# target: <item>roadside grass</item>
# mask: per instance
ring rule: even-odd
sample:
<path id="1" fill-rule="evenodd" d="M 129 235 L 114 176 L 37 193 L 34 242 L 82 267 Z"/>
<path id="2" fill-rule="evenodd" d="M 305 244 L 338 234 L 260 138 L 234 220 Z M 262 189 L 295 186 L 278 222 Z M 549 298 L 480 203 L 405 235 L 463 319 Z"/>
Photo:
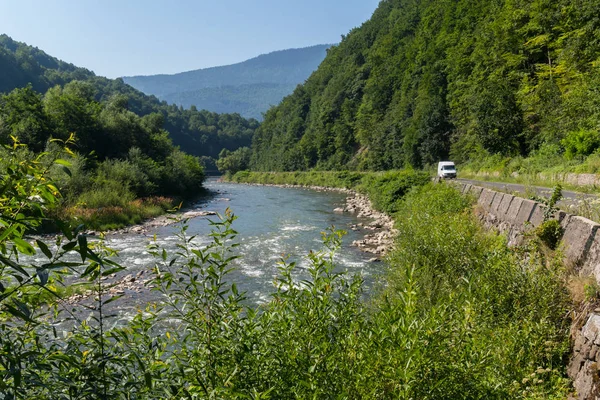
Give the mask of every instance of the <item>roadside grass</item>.
<path id="1" fill-rule="evenodd" d="M 394 251 L 389 260 L 390 267 L 383 295 L 379 300 L 380 308 L 390 303 L 404 310 L 398 316 L 403 318 L 403 342 L 412 343 L 409 352 L 401 346 L 393 350 L 399 372 L 404 363 L 412 363 L 410 379 L 415 381 L 410 398 L 466 398 L 498 398 L 565 398 L 569 384 L 565 376 L 564 360 L 569 350 L 569 320 L 566 316 L 571 304 L 565 285 L 566 272 L 558 258 L 549 257 L 533 240 L 524 249 L 509 249 L 503 236 L 484 231 L 471 212 L 472 203 L 450 186 L 431 184 L 410 192 L 395 216 L 399 233 Z"/>
<path id="2" fill-rule="evenodd" d="M 600 174 L 600 153 L 594 153 L 586 157 L 576 157 L 572 159 L 568 159 L 551 146 L 535 151 L 528 157 L 504 157 L 497 155 L 487 157 L 477 160 L 472 160 L 460 166 L 460 177 L 511 183 L 550 187 L 560 183 L 564 188 L 585 193 L 596 193 L 600 190 L 595 184 L 578 184 L 568 179 L 568 174 Z"/>
<path id="3" fill-rule="evenodd" d="M 462 167 L 459 172 L 458 178 L 477 180 L 488 182 L 497 182 L 504 183 L 519 184 L 532 187 L 535 186 L 551 188 L 552 187 L 559 183 L 564 189 L 585 194 L 595 194 L 600 193 L 600 188 L 595 185 L 577 185 L 567 182 L 563 179 L 558 179 L 555 177 L 549 177 L 545 178 L 538 175 L 529 175 L 521 174 L 517 176 L 505 176 L 500 174 L 496 174 L 485 171 L 479 171 L 475 172 L 468 169 L 468 167 Z"/>

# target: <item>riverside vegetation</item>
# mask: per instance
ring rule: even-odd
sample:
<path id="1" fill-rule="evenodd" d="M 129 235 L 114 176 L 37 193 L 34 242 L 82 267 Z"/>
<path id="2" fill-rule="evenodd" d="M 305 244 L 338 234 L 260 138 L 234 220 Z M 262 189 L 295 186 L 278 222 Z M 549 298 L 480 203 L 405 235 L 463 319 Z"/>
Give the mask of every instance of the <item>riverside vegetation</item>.
<path id="1" fill-rule="evenodd" d="M 564 360 L 568 351 L 568 296 L 564 288 L 562 266 L 535 242 L 516 252 L 508 249 L 502 237 L 484 231 L 470 212 L 472 201 L 446 185 L 432 185 L 413 172 L 400 172 L 402 185 L 388 182 L 403 189 L 385 191 L 376 206 L 393 211 L 400 234 L 381 288 L 364 300 L 361 277 L 332 273 L 334 257 L 343 233 L 332 229 L 323 234 L 323 249 L 308 254 L 310 279 L 298 282 L 294 277 L 294 266 L 282 259 L 271 300 L 257 307 L 249 304 L 228 277 L 235 254 L 235 216 L 229 211 L 213 224 L 213 245 L 197 249 L 182 226 L 179 249 L 173 254 L 152 245 L 150 250 L 156 257 L 151 284 L 164 295 L 164 301 L 139 311 L 132 321 L 115 325 L 105 309 L 112 300 L 101 278 L 125 267 L 115 263 L 101 241 L 89 241 L 79 227 L 73 230 L 63 226 L 63 234 L 50 244 L 38 239 L 32 245 L 26 233 L 43 221 L 45 209 L 58 198 L 45 166 L 34 162 L 20 162 L 8 167 L 2 186 L 0 232 L 0 389 L 4 399 L 163 398 L 438 398 L 565 398 L 570 387 L 564 373 Z M 96 285 L 96 300 L 89 319 L 81 320 L 56 303 L 48 309 L 30 302 L 35 291 L 52 293 L 68 276 Z M 74 253 L 80 260 L 66 262 L 64 256 Z M 51 322 L 68 318 L 71 325 L 56 325 Z M 36 254 L 43 262 L 24 256 Z"/>

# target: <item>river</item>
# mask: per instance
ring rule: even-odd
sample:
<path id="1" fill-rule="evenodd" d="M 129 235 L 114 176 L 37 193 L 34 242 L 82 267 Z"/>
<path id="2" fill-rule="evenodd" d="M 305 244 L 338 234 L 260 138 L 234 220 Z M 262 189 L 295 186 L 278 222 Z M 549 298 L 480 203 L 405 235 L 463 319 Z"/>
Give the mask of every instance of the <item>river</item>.
<path id="1" fill-rule="evenodd" d="M 240 244 L 237 251 L 242 257 L 234 262 L 236 268 L 227 278 L 236 283 L 239 290 L 246 292 L 249 301 L 256 303 L 266 302 L 274 291 L 274 280 L 278 272 L 277 263 L 284 255 L 297 262 L 295 273 L 300 278 L 306 277 L 307 260 L 305 256 L 311 250 L 321 250 L 321 232 L 331 226 L 348 231 L 336 257 L 337 272 L 362 273 L 368 288 L 372 285 L 376 277 L 383 268 L 383 263 L 370 261 L 373 256 L 351 246 L 352 241 L 361 239 L 365 233 L 351 230 L 352 225 L 371 222 L 347 213 L 333 213 L 334 208 L 344 206 L 346 194 L 333 191 L 319 191 L 307 189 L 244 185 L 220 182 L 211 178 L 204 184 L 212 195 L 192 206 L 192 210 L 214 211 L 223 214 L 229 207 L 238 218 L 232 227 L 239 233 L 235 241 Z M 106 245 L 118 251 L 117 262 L 127 268 L 116 277 L 120 279 L 127 275 L 134 277 L 143 274 L 138 281 L 147 276 L 155 261 L 147 249 L 155 234 L 157 244 L 171 252 L 175 252 L 180 226 L 170 225 L 142 234 L 131 233 L 107 236 Z M 127 318 L 150 302 L 158 300 L 159 294 L 144 288 L 140 285 L 137 289 L 124 289 L 120 292 L 124 296 L 113 304 L 121 317 Z M 197 235 L 194 244 L 204 246 L 211 241 L 209 219 L 218 219 L 213 216 L 189 219 L 187 235 Z"/>

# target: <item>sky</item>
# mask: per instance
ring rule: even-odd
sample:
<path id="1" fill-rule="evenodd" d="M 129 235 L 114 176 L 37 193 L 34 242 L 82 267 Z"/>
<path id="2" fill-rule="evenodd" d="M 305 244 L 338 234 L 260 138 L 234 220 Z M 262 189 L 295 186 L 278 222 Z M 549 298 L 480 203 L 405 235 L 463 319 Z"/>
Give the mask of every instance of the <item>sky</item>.
<path id="1" fill-rule="evenodd" d="M 369 19 L 380 0 L 159 0 L 0 0 L 0 33 L 5 33 L 14 39 L 39 48 L 57 58 L 94 71 L 98 75 L 110 77 L 173 73 L 240 62 L 258 55 L 278 50 L 339 42 L 342 36 Z"/>

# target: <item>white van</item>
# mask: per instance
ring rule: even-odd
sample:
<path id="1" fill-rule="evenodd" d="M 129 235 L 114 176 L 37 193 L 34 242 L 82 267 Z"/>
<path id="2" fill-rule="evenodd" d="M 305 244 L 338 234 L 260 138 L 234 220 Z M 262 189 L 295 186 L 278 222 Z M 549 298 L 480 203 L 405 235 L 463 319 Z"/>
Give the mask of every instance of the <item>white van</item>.
<path id="1" fill-rule="evenodd" d="M 445 161 L 443 162 L 439 162 L 438 164 L 437 177 L 441 179 L 447 179 L 456 178 L 457 174 L 457 171 L 454 162 L 449 161 Z"/>

